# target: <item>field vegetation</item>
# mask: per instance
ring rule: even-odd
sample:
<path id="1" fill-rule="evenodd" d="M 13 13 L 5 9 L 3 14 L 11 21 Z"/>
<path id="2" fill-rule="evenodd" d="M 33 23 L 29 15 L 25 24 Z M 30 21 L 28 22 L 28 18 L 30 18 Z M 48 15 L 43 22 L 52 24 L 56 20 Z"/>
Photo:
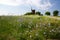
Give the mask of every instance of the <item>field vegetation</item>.
<path id="1" fill-rule="evenodd" d="M 53 18 L 45 16 L 31 15 L 28 15 L 24 16 L 0 16 L 0 40 L 41 40 L 54 39 L 60 39 L 60 20 Z M 59 18 L 60 18 L 60 17 L 59 16 Z"/>

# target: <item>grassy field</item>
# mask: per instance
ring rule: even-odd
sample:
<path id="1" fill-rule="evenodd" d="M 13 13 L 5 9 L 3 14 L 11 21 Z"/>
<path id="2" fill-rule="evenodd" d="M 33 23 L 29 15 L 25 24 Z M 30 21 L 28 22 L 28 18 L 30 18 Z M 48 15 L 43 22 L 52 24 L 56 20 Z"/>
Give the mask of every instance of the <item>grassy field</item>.
<path id="1" fill-rule="evenodd" d="M 50 17 L 44 16 L 33 15 L 27 16 L 29 15 L 25 16 L 0 16 L 0 40 L 40 40 L 53 39 L 60 39 L 60 20 Z M 60 17 L 59 16 L 59 18 L 60 18 Z"/>

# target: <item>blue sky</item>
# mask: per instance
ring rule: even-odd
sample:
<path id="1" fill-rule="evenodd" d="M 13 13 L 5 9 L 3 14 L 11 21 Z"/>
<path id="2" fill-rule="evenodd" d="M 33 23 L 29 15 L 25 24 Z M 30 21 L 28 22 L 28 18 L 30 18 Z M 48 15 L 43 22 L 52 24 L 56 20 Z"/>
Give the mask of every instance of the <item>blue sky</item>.
<path id="1" fill-rule="evenodd" d="M 59 10 L 60 12 L 60 0 L 0 0 L 0 15 L 22 15 L 26 13 L 27 12 L 31 12 L 31 6 L 33 10 L 34 8 L 36 11 L 40 11 L 43 15 L 46 11 L 50 11 L 51 13 L 55 10 Z"/>

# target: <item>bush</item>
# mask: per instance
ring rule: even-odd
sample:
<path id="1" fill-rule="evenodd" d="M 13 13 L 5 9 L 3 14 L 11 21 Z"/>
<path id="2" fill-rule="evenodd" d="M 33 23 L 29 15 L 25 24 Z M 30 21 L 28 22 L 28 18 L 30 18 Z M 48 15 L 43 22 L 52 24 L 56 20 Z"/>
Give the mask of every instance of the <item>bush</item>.
<path id="1" fill-rule="evenodd" d="M 24 15 L 32 15 L 32 12 L 28 12 Z"/>
<path id="2" fill-rule="evenodd" d="M 53 16 L 58 16 L 59 11 L 57 10 L 56 9 L 53 13 Z"/>
<path id="3" fill-rule="evenodd" d="M 37 15 L 41 15 L 41 12 L 36 12 Z"/>
<path id="4" fill-rule="evenodd" d="M 50 15 L 50 12 L 47 11 L 45 14 L 46 15 Z"/>

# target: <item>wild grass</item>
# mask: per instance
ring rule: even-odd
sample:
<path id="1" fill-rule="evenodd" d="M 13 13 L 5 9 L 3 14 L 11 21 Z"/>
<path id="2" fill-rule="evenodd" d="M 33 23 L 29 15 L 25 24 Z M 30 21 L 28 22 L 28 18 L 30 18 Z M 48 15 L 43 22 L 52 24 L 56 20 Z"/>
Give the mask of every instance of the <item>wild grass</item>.
<path id="1" fill-rule="evenodd" d="M 29 15 L 25 16 L 0 16 L 0 40 L 40 40 L 53 39 L 60 39 L 60 20 L 47 17 L 48 16 L 40 16 L 34 15 L 28 16 Z"/>

